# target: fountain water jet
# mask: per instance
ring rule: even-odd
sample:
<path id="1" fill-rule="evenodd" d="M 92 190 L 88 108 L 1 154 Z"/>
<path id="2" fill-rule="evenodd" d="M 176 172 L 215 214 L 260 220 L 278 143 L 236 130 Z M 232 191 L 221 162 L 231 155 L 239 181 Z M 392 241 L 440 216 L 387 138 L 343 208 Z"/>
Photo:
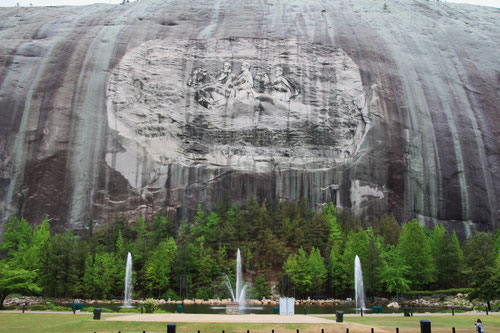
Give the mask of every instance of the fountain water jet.
<path id="1" fill-rule="evenodd" d="M 245 295 L 247 286 L 248 285 L 244 284 L 242 273 L 242 267 L 240 250 L 238 248 L 237 253 L 236 276 L 236 284 L 234 293 L 229 277 L 225 276 L 225 283 L 231 295 L 233 302 L 239 303 L 240 312 L 243 308 L 245 303 Z"/>
<path id="2" fill-rule="evenodd" d="M 123 308 L 131 308 L 132 292 L 132 257 L 130 252 L 128 252 L 128 254 L 126 264 L 125 284 Z"/>
<path id="3" fill-rule="evenodd" d="M 365 298 L 364 287 L 361 264 L 359 258 L 356 254 L 355 261 L 355 268 L 354 272 L 355 278 L 355 291 L 356 309 L 365 309 Z"/>

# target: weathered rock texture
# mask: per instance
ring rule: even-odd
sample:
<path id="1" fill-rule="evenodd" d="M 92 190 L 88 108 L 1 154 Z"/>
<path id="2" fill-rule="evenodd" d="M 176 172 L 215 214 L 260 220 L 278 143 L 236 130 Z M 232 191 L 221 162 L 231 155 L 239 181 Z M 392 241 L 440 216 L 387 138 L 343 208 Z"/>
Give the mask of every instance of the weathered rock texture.
<path id="1" fill-rule="evenodd" d="M 441 222 L 465 236 L 473 229 L 490 230 L 498 226 L 500 186 L 500 56 L 500 10 L 491 8 L 405 0 L 391 1 L 385 10 L 383 2 L 372 0 L 314 1 L 180 1 L 146 0 L 125 5 L 97 5 L 82 7 L 0 8 L 0 147 L 0 206 L 2 225 L 10 215 L 22 215 L 35 222 L 47 213 L 59 229 L 84 230 L 91 219 L 101 224 L 111 220 L 116 212 L 123 211 L 136 215 L 163 210 L 189 217 L 198 203 L 208 206 L 226 198 L 241 203 L 253 195 L 260 199 L 271 196 L 286 200 L 307 199 L 313 207 L 329 201 L 360 214 L 377 215 L 390 212 L 402 221 L 416 217 L 426 224 Z"/>

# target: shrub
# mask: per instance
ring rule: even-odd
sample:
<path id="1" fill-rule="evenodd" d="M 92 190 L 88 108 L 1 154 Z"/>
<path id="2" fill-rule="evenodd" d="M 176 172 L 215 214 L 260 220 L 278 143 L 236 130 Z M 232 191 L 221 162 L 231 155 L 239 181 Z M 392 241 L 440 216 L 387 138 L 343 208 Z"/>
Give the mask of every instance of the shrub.
<path id="1" fill-rule="evenodd" d="M 159 301 L 151 298 L 149 298 L 144 301 L 143 305 L 146 313 L 153 313 L 158 309 L 159 305 Z"/>
<path id="2" fill-rule="evenodd" d="M 57 311 L 61 312 L 66 311 L 71 311 L 71 308 L 62 306 L 58 306 L 53 304 L 51 304 L 47 306 L 47 310 L 52 311 Z"/>
<path id="3" fill-rule="evenodd" d="M 124 313 L 138 313 L 140 312 L 140 308 L 122 308 L 117 312 Z"/>
<path id="4" fill-rule="evenodd" d="M 46 305 L 40 304 L 35 304 L 30 307 L 30 310 L 35 311 L 44 311 L 48 310 Z"/>
<path id="5" fill-rule="evenodd" d="M 173 289 L 168 289 L 165 293 L 163 297 L 166 301 L 167 300 L 170 298 L 172 300 L 180 300 L 180 298 Z"/>
<path id="6" fill-rule="evenodd" d="M 98 307 L 101 308 L 101 312 L 104 313 L 113 313 L 114 311 L 112 309 L 103 307 Z M 93 312 L 95 308 L 93 307 L 84 307 L 83 312 Z"/>
<path id="7" fill-rule="evenodd" d="M 453 296 L 459 293 L 466 294 L 472 292 L 472 288 L 455 288 L 453 289 L 438 290 L 422 291 L 409 291 L 405 293 L 405 295 L 411 297 L 426 296 L 430 296 L 438 294 L 448 295 L 449 296 Z"/>

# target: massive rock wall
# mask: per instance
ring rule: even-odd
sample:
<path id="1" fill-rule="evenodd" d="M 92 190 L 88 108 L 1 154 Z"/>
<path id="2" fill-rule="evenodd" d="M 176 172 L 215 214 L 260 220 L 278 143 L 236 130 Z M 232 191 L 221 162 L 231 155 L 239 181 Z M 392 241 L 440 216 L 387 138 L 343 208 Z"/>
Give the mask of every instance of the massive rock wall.
<path id="1" fill-rule="evenodd" d="M 260 199 L 271 195 L 285 200 L 307 199 L 313 207 L 329 201 L 360 214 L 380 215 L 389 211 L 402 221 L 416 217 L 428 226 L 439 221 L 467 236 L 472 229 L 491 230 L 499 224 L 500 64 L 499 56 L 500 10 L 491 8 L 409 0 L 391 1 L 386 9 L 381 1 L 370 0 L 314 1 L 273 1 L 251 0 L 179 1 L 145 0 L 124 5 L 95 5 L 83 7 L 0 8 L 0 146 L 0 200 L 1 224 L 11 215 L 23 215 L 35 222 L 47 213 L 59 229 L 84 230 L 90 220 L 106 224 L 118 210 L 143 215 L 162 210 L 189 217 L 199 202 L 207 206 L 227 198 L 240 203 L 253 195 Z"/>

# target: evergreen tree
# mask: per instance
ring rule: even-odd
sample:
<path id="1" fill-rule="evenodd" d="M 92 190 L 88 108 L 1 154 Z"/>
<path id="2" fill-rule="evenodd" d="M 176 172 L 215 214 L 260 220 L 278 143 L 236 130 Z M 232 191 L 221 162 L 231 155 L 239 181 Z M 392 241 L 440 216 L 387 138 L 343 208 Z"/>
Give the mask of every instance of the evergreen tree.
<path id="1" fill-rule="evenodd" d="M 383 238 L 386 245 L 397 245 L 401 231 L 401 227 L 395 218 L 391 215 L 383 215 L 380 222 L 380 234 Z"/>
<path id="2" fill-rule="evenodd" d="M 97 293 L 96 283 L 97 279 L 97 274 L 94 265 L 94 257 L 92 254 L 88 254 L 85 261 L 84 272 L 82 279 L 83 296 L 90 299 L 94 299 L 98 296 Z"/>
<path id="3" fill-rule="evenodd" d="M 77 245 L 75 236 L 69 231 L 64 234 L 55 234 L 46 242 L 41 252 L 40 279 L 44 294 L 48 296 L 65 297 L 74 295 L 78 292 L 79 286 L 79 282 L 80 268 L 77 268 L 78 260 L 76 254 Z"/>
<path id="4" fill-rule="evenodd" d="M 494 245 L 492 237 L 488 234 L 479 232 L 473 235 L 465 244 L 465 261 L 468 267 L 468 275 L 469 285 L 476 289 L 472 296 L 473 297 L 478 297 L 489 302 L 491 300 L 499 296 L 497 293 L 498 287 L 490 283 L 495 280 L 495 272 L 494 270 L 496 258 L 494 256 Z"/>

